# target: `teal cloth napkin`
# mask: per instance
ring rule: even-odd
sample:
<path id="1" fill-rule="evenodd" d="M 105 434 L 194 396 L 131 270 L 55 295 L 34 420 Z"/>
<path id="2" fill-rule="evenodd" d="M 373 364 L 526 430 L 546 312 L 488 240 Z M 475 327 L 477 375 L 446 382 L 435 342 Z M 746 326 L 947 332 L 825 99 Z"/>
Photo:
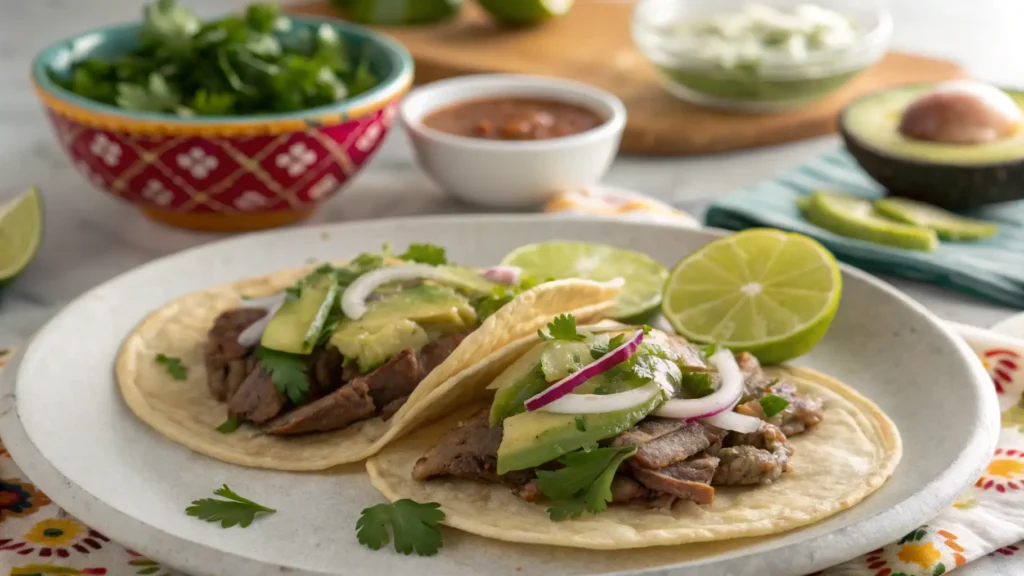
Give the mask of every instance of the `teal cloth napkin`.
<path id="1" fill-rule="evenodd" d="M 886 247 L 833 234 L 804 220 L 796 206 L 796 199 L 818 189 L 837 191 L 873 198 L 883 195 L 881 187 L 866 175 L 844 149 L 838 149 L 731 196 L 713 202 L 705 216 L 705 225 L 734 230 L 756 227 L 771 227 L 802 233 L 815 238 L 832 251 L 838 259 L 868 271 L 912 278 L 955 289 L 1018 308 L 1024 308 L 1024 201 L 989 206 L 972 211 L 969 215 L 998 222 L 1001 228 L 995 237 L 977 242 L 943 242 L 937 251 L 923 252 Z"/>

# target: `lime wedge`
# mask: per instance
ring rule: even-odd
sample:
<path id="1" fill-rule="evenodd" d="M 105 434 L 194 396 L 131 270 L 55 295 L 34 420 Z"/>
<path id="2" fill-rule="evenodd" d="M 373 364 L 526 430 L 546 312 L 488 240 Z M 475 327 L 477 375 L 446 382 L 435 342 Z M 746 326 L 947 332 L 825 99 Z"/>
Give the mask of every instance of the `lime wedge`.
<path id="1" fill-rule="evenodd" d="M 479 5 L 495 18 L 503 23 L 517 25 L 526 25 L 535 24 L 556 16 L 562 15 L 568 12 L 573 4 L 573 0 L 477 0 Z"/>
<path id="2" fill-rule="evenodd" d="M 42 199 L 37 189 L 33 187 L 26 192 L 0 205 L 0 287 L 10 283 L 30 263 L 37 251 L 42 237 L 43 221 Z"/>
<path id="3" fill-rule="evenodd" d="M 672 271 L 665 286 L 662 308 L 663 315 L 678 333 L 696 342 L 720 344 L 734 351 L 749 351 L 765 364 L 775 364 L 803 355 L 816 345 L 825 334 L 837 310 L 841 294 L 841 274 L 833 255 L 817 242 L 803 235 L 770 229 L 749 229 L 714 241 L 681 260 Z"/>
<path id="4" fill-rule="evenodd" d="M 615 306 L 607 315 L 619 320 L 640 319 L 656 310 L 661 300 L 661 293 L 668 271 L 659 263 L 644 254 L 601 244 L 567 241 L 551 241 L 522 246 L 503 258 L 501 265 L 521 267 L 526 274 L 541 280 L 549 278 L 581 278 L 599 281 L 606 281 L 621 277 L 626 281 Z"/>
<path id="5" fill-rule="evenodd" d="M 998 225 L 991 222 L 965 217 L 929 204 L 901 197 L 891 197 L 877 200 L 874 204 L 874 208 L 879 214 L 893 220 L 934 230 L 940 239 L 949 240 L 976 240 L 991 237 L 997 233 Z"/>
<path id="6" fill-rule="evenodd" d="M 833 233 L 878 244 L 913 250 L 931 251 L 938 247 L 938 239 L 934 230 L 913 225 L 900 223 L 884 217 L 876 212 L 870 200 L 854 196 L 827 192 L 814 192 L 809 200 L 798 201 L 798 205 L 807 220 Z"/>

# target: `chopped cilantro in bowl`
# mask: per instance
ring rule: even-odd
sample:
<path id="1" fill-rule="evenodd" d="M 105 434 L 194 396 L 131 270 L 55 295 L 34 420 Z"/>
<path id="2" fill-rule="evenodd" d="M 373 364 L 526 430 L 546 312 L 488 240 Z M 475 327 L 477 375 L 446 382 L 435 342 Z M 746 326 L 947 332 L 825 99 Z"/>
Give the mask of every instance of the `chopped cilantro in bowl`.
<path id="1" fill-rule="evenodd" d="M 144 7 L 142 23 L 82 34 L 45 50 L 36 61 L 36 79 L 44 91 L 65 91 L 94 103 L 134 113 L 177 117 L 240 116 L 295 113 L 345 102 L 362 94 L 397 83 L 412 71 L 408 54 L 399 45 L 358 26 L 334 20 L 285 17 L 274 4 L 251 4 L 244 12 L 204 21 L 174 0 L 158 0 Z"/>

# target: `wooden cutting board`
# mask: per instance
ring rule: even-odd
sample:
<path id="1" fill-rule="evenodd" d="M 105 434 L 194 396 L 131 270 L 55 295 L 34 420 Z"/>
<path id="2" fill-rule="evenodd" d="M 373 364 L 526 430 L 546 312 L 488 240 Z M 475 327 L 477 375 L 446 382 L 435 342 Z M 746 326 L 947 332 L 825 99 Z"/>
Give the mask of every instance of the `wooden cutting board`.
<path id="1" fill-rule="evenodd" d="M 628 120 L 621 151 L 640 155 L 692 155 L 744 149 L 810 138 L 835 132 L 837 113 L 856 96 L 902 83 L 938 81 L 965 76 L 963 70 L 952 62 L 895 52 L 889 53 L 878 65 L 860 75 L 836 94 L 801 110 L 777 115 L 745 115 L 705 109 L 678 100 L 659 86 L 654 70 L 633 45 L 629 32 L 632 2 L 608 0 L 578 0 L 569 14 L 534 28 L 512 29 L 497 27 L 475 3 L 467 2 L 456 19 L 427 26 L 377 28 L 404 44 L 415 59 L 417 84 L 470 73 L 528 73 L 574 79 L 605 89 L 620 97 L 628 110 Z M 324 0 L 288 7 L 290 12 L 343 17 Z"/>

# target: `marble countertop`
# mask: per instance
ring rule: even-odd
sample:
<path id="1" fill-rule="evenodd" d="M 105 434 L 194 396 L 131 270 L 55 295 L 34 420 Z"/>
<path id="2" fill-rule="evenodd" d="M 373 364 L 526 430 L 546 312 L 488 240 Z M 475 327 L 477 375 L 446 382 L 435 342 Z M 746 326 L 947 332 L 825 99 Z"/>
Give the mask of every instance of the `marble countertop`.
<path id="1" fill-rule="evenodd" d="M 4 292 L 0 307 L 0 348 L 20 346 L 54 313 L 85 290 L 147 261 L 222 237 L 168 228 L 148 221 L 130 207 L 95 191 L 72 167 L 55 142 L 28 80 L 29 63 L 36 52 L 48 43 L 91 27 L 134 19 L 144 3 L 138 0 L 0 0 L 3 16 L 0 20 L 0 141 L 0 201 L 34 184 L 41 186 L 46 203 L 46 233 L 38 257 L 24 274 Z M 1018 29 L 1024 18 L 1024 3 L 1014 0 L 932 0 L 892 0 L 895 24 L 894 48 L 955 59 L 981 79 L 1011 84 L 1024 76 L 1024 61 L 1010 55 L 1024 53 L 1024 37 Z M 838 138 L 826 137 L 800 143 L 738 153 L 673 159 L 619 158 L 605 180 L 609 184 L 652 194 L 698 216 L 709 199 L 735 191 L 838 145 Z M 450 199 L 417 169 L 405 134 L 396 131 L 371 163 L 344 192 L 327 203 L 309 223 L 340 222 L 360 219 L 444 213 L 472 213 L 478 209 Z M 943 317 L 984 327 L 1017 312 L 940 288 L 904 280 L 886 278 Z M 206 16 L 245 6 L 246 0 L 184 0 Z"/>

